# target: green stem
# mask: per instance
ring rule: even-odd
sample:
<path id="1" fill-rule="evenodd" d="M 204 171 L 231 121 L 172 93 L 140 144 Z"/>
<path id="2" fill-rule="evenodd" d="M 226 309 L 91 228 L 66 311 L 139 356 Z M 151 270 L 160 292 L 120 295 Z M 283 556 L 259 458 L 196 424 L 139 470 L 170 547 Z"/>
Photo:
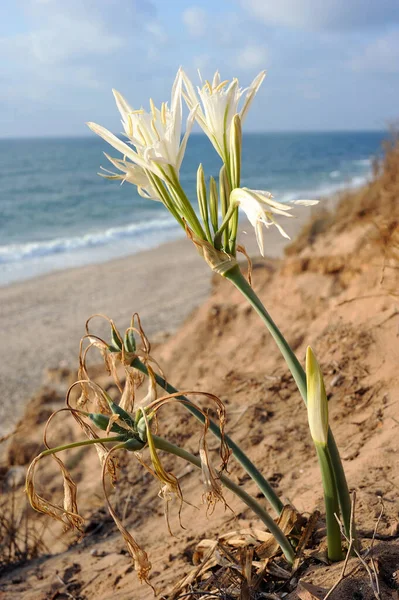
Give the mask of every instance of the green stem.
<path id="1" fill-rule="evenodd" d="M 98 443 L 109 443 L 121 441 L 126 441 L 126 436 L 112 436 L 114 437 L 99 438 L 84 440 L 64 445 L 59 446 L 45 450 L 41 454 L 41 456 L 51 455 L 52 454 L 69 449 L 91 445 Z"/>
<path id="2" fill-rule="evenodd" d="M 221 225 L 217 231 L 216 231 L 214 240 L 215 246 L 221 244 L 222 236 L 223 232 L 228 228 L 230 220 L 232 219 L 234 215 L 237 211 L 237 205 L 235 204 L 230 204 L 225 214 Z"/>
<path id="3" fill-rule="evenodd" d="M 186 213 L 186 217 L 188 222 L 197 236 L 201 239 L 206 239 L 206 235 L 196 214 L 180 183 L 179 179 L 175 171 L 171 169 L 173 182 L 172 184 L 184 207 Z"/>
<path id="4" fill-rule="evenodd" d="M 181 227 L 185 230 L 185 225 L 182 219 L 178 213 L 173 203 L 173 200 L 170 196 L 169 192 L 166 188 L 164 183 L 159 177 L 147 170 L 146 173 L 148 178 L 155 189 L 158 193 L 162 201 L 168 210 L 177 221 Z"/>
<path id="5" fill-rule="evenodd" d="M 338 448 L 331 430 L 329 427 L 327 445 L 329 454 L 333 469 L 338 495 L 339 504 L 341 511 L 342 518 L 346 535 L 350 538 L 351 532 L 351 500 L 347 482 L 341 459 Z M 358 543 L 355 524 L 353 521 L 352 528 L 352 537 L 356 548 Z"/>
<path id="6" fill-rule="evenodd" d="M 327 446 L 315 443 L 318 458 L 322 477 L 326 515 L 327 532 L 328 558 L 332 561 L 339 561 L 343 559 L 340 527 L 335 515 L 339 516 L 339 508 L 336 484 L 333 467 Z"/>
<path id="7" fill-rule="evenodd" d="M 255 466 L 248 457 L 232 439 L 226 434 L 224 440 L 232 451 L 233 455 L 256 484 L 274 509 L 280 515 L 284 505 L 276 494 L 272 487 Z M 193 404 L 186 396 L 180 396 L 187 404 L 182 405 L 202 423 L 205 423 L 205 417 Z M 178 393 L 178 390 L 159 375 L 155 373 L 155 378 L 158 385 L 170 394 Z M 148 375 L 147 367 L 141 362 L 139 358 L 135 358 L 130 365 L 139 370 L 146 375 Z M 210 419 L 209 429 L 218 440 L 221 440 L 221 435 L 219 427 Z"/>
<path id="8" fill-rule="evenodd" d="M 289 563 L 293 562 L 295 556 L 294 551 L 289 541 L 280 528 L 273 519 L 260 505 L 257 501 L 248 494 L 240 487 L 223 474 L 220 474 L 220 480 L 224 486 L 231 490 L 235 494 L 257 515 L 275 538 Z M 153 435 L 153 438 L 156 448 L 173 454 L 187 461 L 201 469 L 201 462 L 199 458 L 160 437 Z"/>
<path id="9" fill-rule="evenodd" d="M 224 164 L 219 173 L 219 190 L 221 206 L 222 218 L 222 222 L 228 210 L 230 191 L 231 191 L 228 182 L 225 165 Z M 229 250 L 228 245 L 228 232 L 226 229 L 223 234 L 223 246 L 226 252 Z"/>
<path id="10" fill-rule="evenodd" d="M 293 351 L 279 329 L 262 303 L 239 269 L 238 264 L 223 275 L 233 283 L 236 287 L 248 301 L 259 315 L 271 334 L 286 362 L 297 385 L 299 391 L 306 405 L 307 403 L 307 393 L 306 374 L 304 370 Z M 339 503 L 341 510 L 345 531 L 348 537 L 350 536 L 350 524 L 351 504 L 348 486 L 345 475 L 341 459 L 331 430 L 329 430 L 328 439 L 328 447 L 338 492 Z"/>

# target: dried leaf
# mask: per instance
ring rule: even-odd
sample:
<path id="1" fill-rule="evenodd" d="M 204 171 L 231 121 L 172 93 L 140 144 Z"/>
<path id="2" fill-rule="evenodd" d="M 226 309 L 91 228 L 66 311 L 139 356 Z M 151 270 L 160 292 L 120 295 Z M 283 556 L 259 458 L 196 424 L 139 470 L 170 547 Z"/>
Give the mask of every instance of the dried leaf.
<path id="1" fill-rule="evenodd" d="M 131 534 L 126 529 L 117 515 L 110 502 L 107 493 L 105 483 L 105 476 L 108 467 L 107 463 L 111 458 L 111 454 L 118 449 L 118 445 L 109 451 L 104 461 L 102 475 L 104 494 L 109 512 L 126 543 L 129 552 L 133 559 L 135 570 L 136 570 L 140 581 L 144 581 L 149 584 L 148 577 L 151 570 L 151 564 L 147 554 L 137 543 Z"/>
<path id="2" fill-rule="evenodd" d="M 298 517 L 297 511 L 291 505 L 285 505 L 277 520 L 277 524 L 286 536 L 292 531 L 296 524 Z M 256 548 L 256 552 L 259 558 L 267 558 L 275 556 L 280 550 L 279 545 L 273 536 L 270 533 L 270 537 Z"/>
<path id="3" fill-rule="evenodd" d="M 297 588 L 296 592 L 298 596 L 301 600 L 323 600 L 329 589 L 322 588 L 306 582 L 300 581 Z"/>
<path id="4" fill-rule="evenodd" d="M 134 369 L 128 366 L 125 366 L 125 383 L 122 395 L 120 400 L 119 405 L 122 409 L 128 412 L 132 412 L 134 408 L 135 390 L 135 382 Z"/>
<path id="5" fill-rule="evenodd" d="M 38 494 L 35 489 L 34 482 L 35 471 L 38 463 L 44 456 L 40 453 L 32 462 L 29 466 L 26 479 L 26 490 L 31 506 L 39 512 L 46 514 L 55 519 L 63 523 L 66 529 L 75 527 L 78 531 L 82 531 L 82 527 L 84 520 L 78 513 L 76 498 L 76 486 L 67 470 L 60 459 L 54 455 L 54 457 L 60 465 L 64 481 L 64 505 L 61 507 L 47 500 Z"/>

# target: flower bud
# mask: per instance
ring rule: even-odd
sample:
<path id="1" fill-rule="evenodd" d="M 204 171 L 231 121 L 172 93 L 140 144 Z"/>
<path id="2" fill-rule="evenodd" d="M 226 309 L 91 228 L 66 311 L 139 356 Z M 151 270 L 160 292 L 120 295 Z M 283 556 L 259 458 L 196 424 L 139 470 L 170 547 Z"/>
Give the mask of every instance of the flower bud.
<path id="1" fill-rule="evenodd" d="M 214 231 L 216 233 L 218 229 L 218 193 L 216 181 L 213 177 L 210 177 L 210 199 L 209 199 L 211 223 Z"/>
<path id="2" fill-rule="evenodd" d="M 202 218 L 204 222 L 208 222 L 208 215 L 207 194 L 205 176 L 202 164 L 200 164 L 197 171 L 197 195 L 200 212 Z"/>
<path id="3" fill-rule="evenodd" d="M 307 393 L 308 422 L 313 441 L 318 445 L 327 446 L 329 425 L 328 412 L 328 402 L 321 370 L 316 358 L 311 348 L 308 346 L 306 356 Z"/>
<path id="4" fill-rule="evenodd" d="M 110 419 L 108 416 L 101 413 L 89 413 L 89 417 L 92 422 L 100 429 L 107 432 L 110 423 Z M 113 423 L 109 430 L 114 433 L 117 433 L 121 435 L 126 435 L 130 433 L 128 430 L 120 426 L 116 423 Z"/>
<path id="5" fill-rule="evenodd" d="M 231 176 L 233 188 L 238 188 L 240 185 L 241 161 L 242 143 L 242 131 L 240 115 L 236 114 L 233 119 L 230 134 L 230 150 L 231 172 Z"/>

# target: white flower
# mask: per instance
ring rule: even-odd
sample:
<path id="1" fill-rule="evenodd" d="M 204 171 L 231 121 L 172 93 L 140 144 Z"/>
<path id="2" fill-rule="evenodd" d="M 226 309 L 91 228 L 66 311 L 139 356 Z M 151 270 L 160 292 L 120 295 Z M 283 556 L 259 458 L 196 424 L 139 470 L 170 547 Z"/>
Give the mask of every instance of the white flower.
<path id="1" fill-rule="evenodd" d="M 119 170 L 124 174 L 115 173 L 101 167 L 103 172 L 98 174 L 102 177 L 113 180 L 119 180 L 123 183 L 126 181 L 137 186 L 139 195 L 145 198 L 157 200 L 161 200 L 159 195 L 150 182 L 145 170 L 141 167 L 129 161 L 114 158 L 105 153 L 104 154 L 107 159 Z"/>
<path id="2" fill-rule="evenodd" d="M 122 122 L 129 145 L 119 139 L 113 134 L 103 127 L 94 123 L 88 123 L 89 127 L 96 133 L 124 155 L 124 159 L 117 168 L 123 166 L 127 169 L 125 173 L 133 174 L 129 161 L 140 167 L 153 173 L 165 181 L 169 180 L 178 174 L 182 162 L 188 139 L 194 121 L 196 108 L 194 107 L 187 120 L 185 135 L 181 141 L 182 111 L 181 91 L 182 85 L 181 71 L 179 71 L 173 84 L 170 108 L 167 103 L 162 103 L 161 108 L 157 109 L 150 99 L 151 111 L 147 113 L 144 109 L 134 110 L 118 91 L 113 90 L 117 106 L 122 118 Z"/>
<path id="3" fill-rule="evenodd" d="M 230 195 L 230 204 L 236 205 L 242 208 L 251 224 L 255 229 L 257 242 L 262 256 L 264 256 L 263 231 L 263 224 L 267 228 L 274 224 L 283 236 L 290 239 L 288 235 L 275 219 L 273 215 L 281 215 L 289 217 L 295 216 L 289 213 L 293 208 L 285 203 L 275 202 L 271 193 L 260 190 L 251 190 L 247 188 L 235 188 Z M 319 202 L 316 200 L 296 200 L 289 204 L 311 206 Z"/>
<path id="4" fill-rule="evenodd" d="M 265 75 L 264 70 L 256 77 L 248 88 L 240 89 L 238 79 L 233 79 L 230 83 L 226 80 L 221 82 L 219 72 L 215 73 L 211 84 L 208 80 L 201 88 L 197 86 L 197 92 L 187 75 L 182 70 L 182 76 L 185 88 L 183 94 L 188 106 L 192 110 L 201 102 L 195 114 L 195 118 L 210 140 L 221 157 L 225 162 L 229 152 L 229 137 L 231 125 L 235 115 L 239 114 L 241 121 L 244 120 L 252 101 L 264 79 Z M 239 102 L 244 95 L 245 97 L 242 107 L 239 110 Z"/>

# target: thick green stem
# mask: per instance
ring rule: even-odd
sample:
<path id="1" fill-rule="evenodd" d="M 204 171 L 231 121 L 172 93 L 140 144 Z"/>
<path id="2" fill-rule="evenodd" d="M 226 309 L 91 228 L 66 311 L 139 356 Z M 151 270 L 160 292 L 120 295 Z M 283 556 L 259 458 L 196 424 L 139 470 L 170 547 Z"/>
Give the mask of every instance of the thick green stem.
<path id="1" fill-rule="evenodd" d="M 269 330 L 286 362 L 297 385 L 299 391 L 306 405 L 307 403 L 307 393 L 306 374 L 304 370 L 293 351 L 279 329 L 258 297 L 241 272 L 237 265 L 223 275 L 232 282 L 253 307 Z M 338 492 L 338 497 L 346 534 L 350 537 L 350 524 L 351 504 L 349 491 L 341 459 L 331 430 L 329 430 L 328 441 L 328 447 Z"/>
<path id="2" fill-rule="evenodd" d="M 260 505 L 257 501 L 248 494 L 239 486 L 222 474 L 220 480 L 224 486 L 231 490 L 235 494 L 259 517 L 275 538 L 289 563 L 293 562 L 295 555 L 292 547 L 289 541 L 286 537 L 283 532 L 273 519 Z M 199 458 L 160 437 L 153 435 L 153 438 L 156 448 L 173 454 L 191 463 L 201 469 L 201 462 Z"/>
<path id="3" fill-rule="evenodd" d="M 287 363 L 303 399 L 306 403 L 307 394 L 306 377 L 305 372 L 291 348 L 279 329 L 264 306 L 259 298 L 241 272 L 239 266 L 235 265 L 232 269 L 225 273 L 225 278 L 232 282 L 235 286 L 250 303 L 266 325 Z"/>
<path id="4" fill-rule="evenodd" d="M 232 451 L 233 455 L 252 479 L 257 485 L 278 515 L 280 514 L 284 506 L 280 499 L 276 494 L 271 486 L 247 456 L 233 440 L 226 434 L 224 440 Z M 187 397 L 181 396 L 187 404 L 182 405 L 202 423 L 205 423 L 205 418 L 201 412 L 195 407 Z M 158 385 L 168 393 L 173 394 L 179 391 L 156 373 L 155 378 Z M 130 365 L 139 370 L 146 375 L 148 375 L 147 367 L 141 362 L 139 358 L 135 358 Z M 211 420 L 209 428 L 213 435 L 219 440 L 221 440 L 220 428 Z"/>
<path id="5" fill-rule="evenodd" d="M 339 515 L 339 508 L 336 483 L 331 460 L 327 446 L 315 443 L 318 458 L 322 477 L 326 515 L 327 532 L 328 558 L 332 561 L 339 561 L 343 559 L 341 540 L 341 534 L 339 524 L 336 517 Z"/>
<path id="6" fill-rule="evenodd" d="M 337 488 L 339 504 L 341 511 L 342 518 L 346 535 L 350 538 L 351 532 L 351 500 L 347 482 L 341 459 L 338 448 L 331 430 L 329 428 L 328 437 L 328 450 L 332 465 Z M 353 521 L 352 528 L 352 536 L 354 540 L 355 548 L 358 544 L 355 524 Z"/>

